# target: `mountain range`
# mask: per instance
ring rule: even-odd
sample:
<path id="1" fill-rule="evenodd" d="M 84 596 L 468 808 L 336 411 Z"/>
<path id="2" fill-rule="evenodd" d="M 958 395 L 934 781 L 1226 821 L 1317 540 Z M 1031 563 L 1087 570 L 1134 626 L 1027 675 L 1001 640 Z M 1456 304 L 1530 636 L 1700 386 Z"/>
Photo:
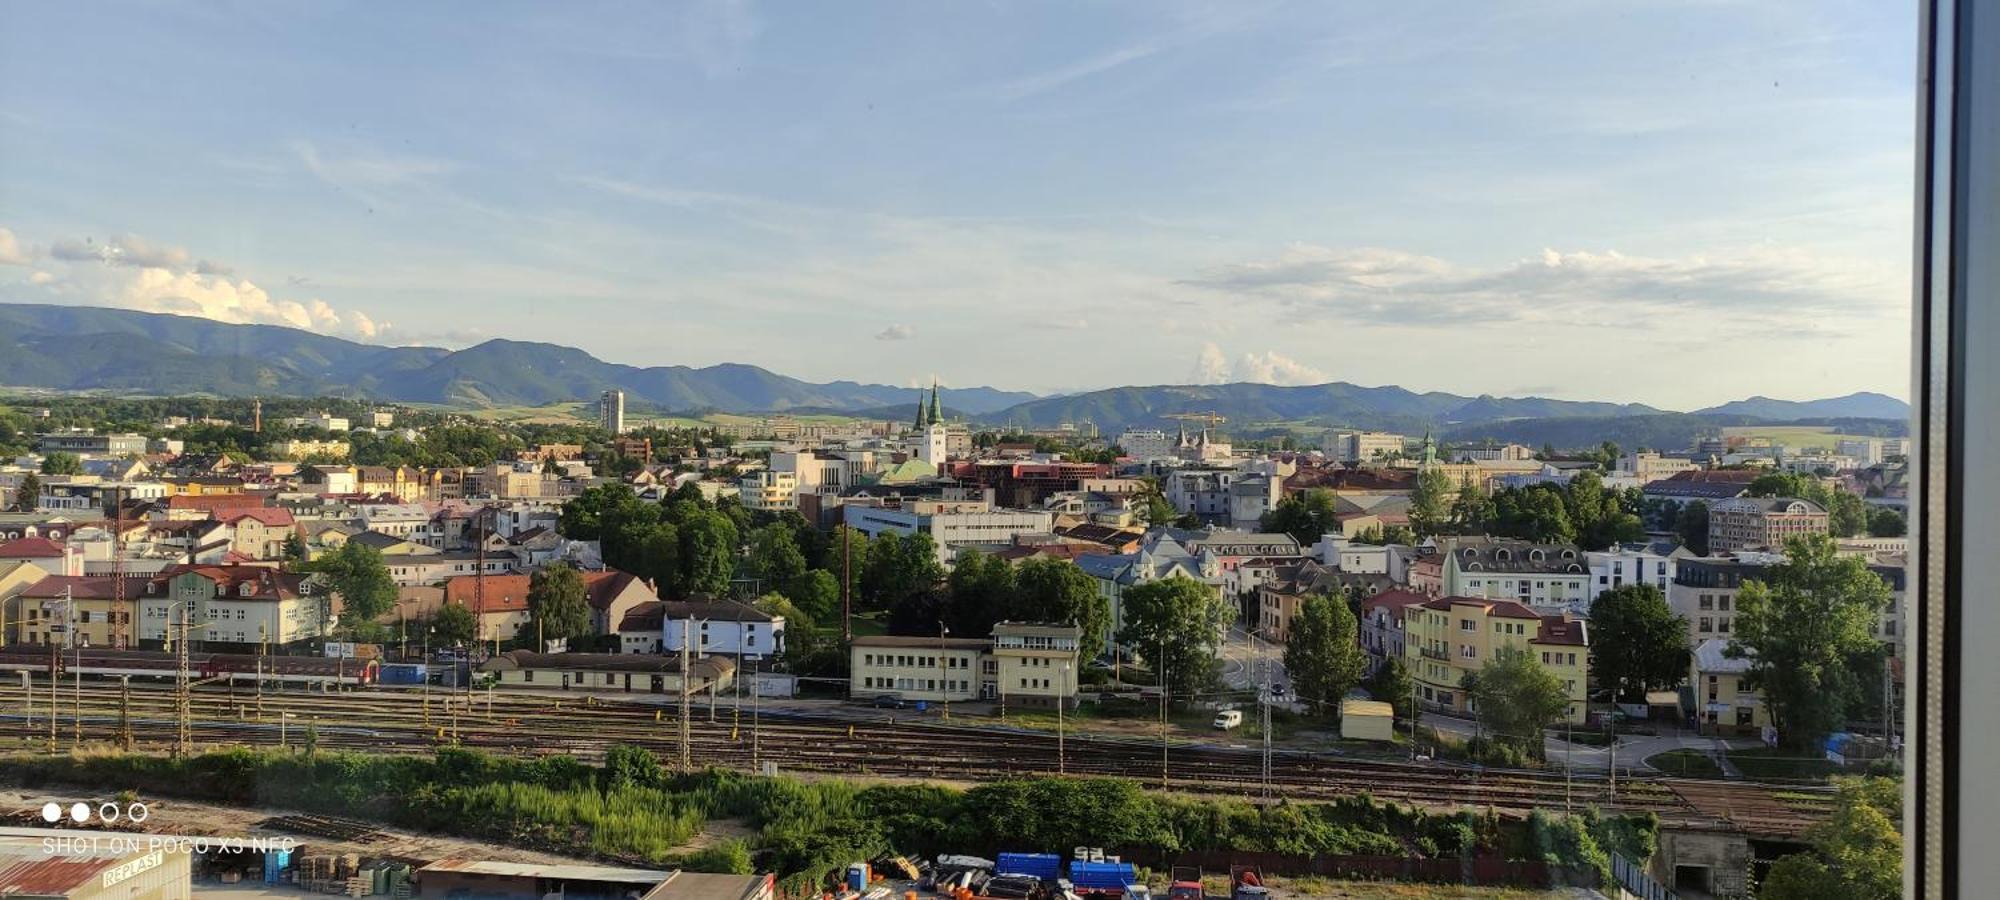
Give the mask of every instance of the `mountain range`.
<path id="1" fill-rule="evenodd" d="M 896 418 L 914 410 L 920 392 L 913 388 L 845 381 L 810 383 L 751 365 L 637 367 L 604 362 L 579 349 L 554 344 L 496 339 L 460 350 L 364 344 L 282 326 L 229 324 L 201 318 L 106 308 L 0 303 L 0 385 L 70 391 L 106 390 L 159 395 L 187 394 L 344 397 L 475 406 L 539 405 L 590 399 L 606 388 L 623 389 L 631 406 L 677 412 L 834 412 Z M 1172 426 L 1176 415 L 1213 413 L 1226 418 L 1230 430 L 1291 426 L 1355 427 L 1407 431 L 1438 428 L 1452 434 L 1536 432 L 1539 423 L 1628 422 L 1677 431 L 1708 425 L 1836 419 L 1908 419 L 1909 406 L 1893 397 L 1867 392 L 1820 400 L 1786 401 L 1757 396 L 1685 414 L 1629 403 L 1460 395 L 1338 382 L 1305 387 L 1249 383 L 1118 387 L 1052 397 L 986 387 L 946 388 L 948 408 L 986 425 L 1044 428 L 1088 421 L 1112 436 L 1127 427 Z"/>

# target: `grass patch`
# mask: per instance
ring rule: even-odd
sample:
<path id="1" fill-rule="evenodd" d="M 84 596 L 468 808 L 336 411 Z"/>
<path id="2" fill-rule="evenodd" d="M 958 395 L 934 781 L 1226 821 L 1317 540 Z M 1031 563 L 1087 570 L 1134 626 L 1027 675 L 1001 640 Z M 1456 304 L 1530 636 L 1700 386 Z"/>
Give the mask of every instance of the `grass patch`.
<path id="1" fill-rule="evenodd" d="M 1703 751 L 1690 749 L 1677 749 L 1650 756 L 1645 763 L 1664 774 L 1687 777 L 1720 778 L 1725 774 L 1719 764 Z"/>
<path id="2" fill-rule="evenodd" d="M 1748 778 L 1755 780 L 1806 780 L 1823 781 L 1832 775 L 1844 772 L 1842 767 L 1826 759 L 1802 756 L 1799 751 L 1782 748 L 1759 748 L 1728 751 L 1729 760 Z"/>

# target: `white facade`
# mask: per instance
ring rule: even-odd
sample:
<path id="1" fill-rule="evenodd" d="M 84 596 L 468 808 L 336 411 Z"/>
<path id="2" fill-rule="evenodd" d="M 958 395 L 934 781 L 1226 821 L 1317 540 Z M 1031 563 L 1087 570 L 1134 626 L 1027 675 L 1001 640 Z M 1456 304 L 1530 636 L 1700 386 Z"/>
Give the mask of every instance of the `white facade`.
<path id="1" fill-rule="evenodd" d="M 782 652 L 785 623 L 783 617 L 775 617 L 770 621 L 731 621 L 697 618 L 694 624 L 695 642 L 691 651 L 698 655 L 717 655 L 757 660 Z M 660 645 L 665 653 L 681 653 L 685 636 L 688 632 L 688 620 L 669 617 L 665 620 Z"/>
<path id="2" fill-rule="evenodd" d="M 1159 429 L 1128 429 L 1120 434 L 1115 443 L 1133 460 L 1143 462 L 1176 458 L 1176 443 L 1173 437 Z"/>
<path id="3" fill-rule="evenodd" d="M 598 425 L 615 436 L 625 432 L 625 396 L 622 390 L 610 389 L 602 392 L 599 400 Z"/>
<path id="4" fill-rule="evenodd" d="M 922 531 L 930 534 L 936 544 L 940 561 L 948 561 L 956 548 L 968 546 L 1003 546 L 1012 544 L 1016 535 L 1051 532 L 1055 514 L 1045 510 L 995 509 L 983 503 L 968 502 L 961 504 L 945 504 L 935 511 L 927 511 L 920 505 L 916 508 L 891 508 L 848 505 L 843 508 L 845 525 L 871 537 L 887 532 L 909 535 Z"/>
<path id="5" fill-rule="evenodd" d="M 1406 439 L 1400 434 L 1366 431 L 1338 431 L 1330 434 L 1325 449 L 1342 461 L 1366 461 L 1403 452 Z"/>
<path id="6" fill-rule="evenodd" d="M 1606 591 L 1629 584 L 1645 584 L 1656 588 L 1664 595 L 1670 590 L 1676 571 L 1676 558 L 1670 549 L 1648 545 L 1631 545 L 1598 552 L 1585 553 L 1591 577 L 1589 599 L 1594 601 L 1598 595 Z"/>

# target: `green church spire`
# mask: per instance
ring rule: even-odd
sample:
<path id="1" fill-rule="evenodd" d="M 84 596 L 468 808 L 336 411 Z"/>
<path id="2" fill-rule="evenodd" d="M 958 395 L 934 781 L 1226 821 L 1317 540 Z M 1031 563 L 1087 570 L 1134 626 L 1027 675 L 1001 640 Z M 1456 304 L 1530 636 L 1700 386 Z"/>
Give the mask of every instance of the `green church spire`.
<path id="1" fill-rule="evenodd" d="M 928 414 L 930 424 L 943 424 L 944 418 L 941 407 L 940 394 L 937 381 L 934 377 L 932 394 Z"/>

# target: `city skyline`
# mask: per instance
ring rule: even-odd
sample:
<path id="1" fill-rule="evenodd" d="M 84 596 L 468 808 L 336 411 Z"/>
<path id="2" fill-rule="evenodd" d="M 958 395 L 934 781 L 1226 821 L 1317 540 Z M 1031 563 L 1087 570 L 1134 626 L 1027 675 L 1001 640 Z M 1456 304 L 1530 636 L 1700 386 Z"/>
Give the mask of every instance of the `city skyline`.
<path id="1" fill-rule="evenodd" d="M 983 385 L 1048 394 L 1128 384 L 1355 382 L 1467 393 L 1627 400 L 1686 410 L 1754 394 L 1803 399 L 1868 390 L 1906 397 L 1912 24 L 1868 5 L 1528 6 L 1472 11 L 1436 4 L 1372 16 L 1287 5 L 774 9 L 730 2 L 668 9 L 498 7 L 476 21 L 430 9 L 24 7 L 0 48 L 0 300 L 116 306 L 303 327 L 371 342 L 462 347 L 492 338 L 550 340 L 633 366 L 745 362 L 805 380 Z M 1616 365 L 1656 358 L 1673 378 L 1618 377 Z"/>

